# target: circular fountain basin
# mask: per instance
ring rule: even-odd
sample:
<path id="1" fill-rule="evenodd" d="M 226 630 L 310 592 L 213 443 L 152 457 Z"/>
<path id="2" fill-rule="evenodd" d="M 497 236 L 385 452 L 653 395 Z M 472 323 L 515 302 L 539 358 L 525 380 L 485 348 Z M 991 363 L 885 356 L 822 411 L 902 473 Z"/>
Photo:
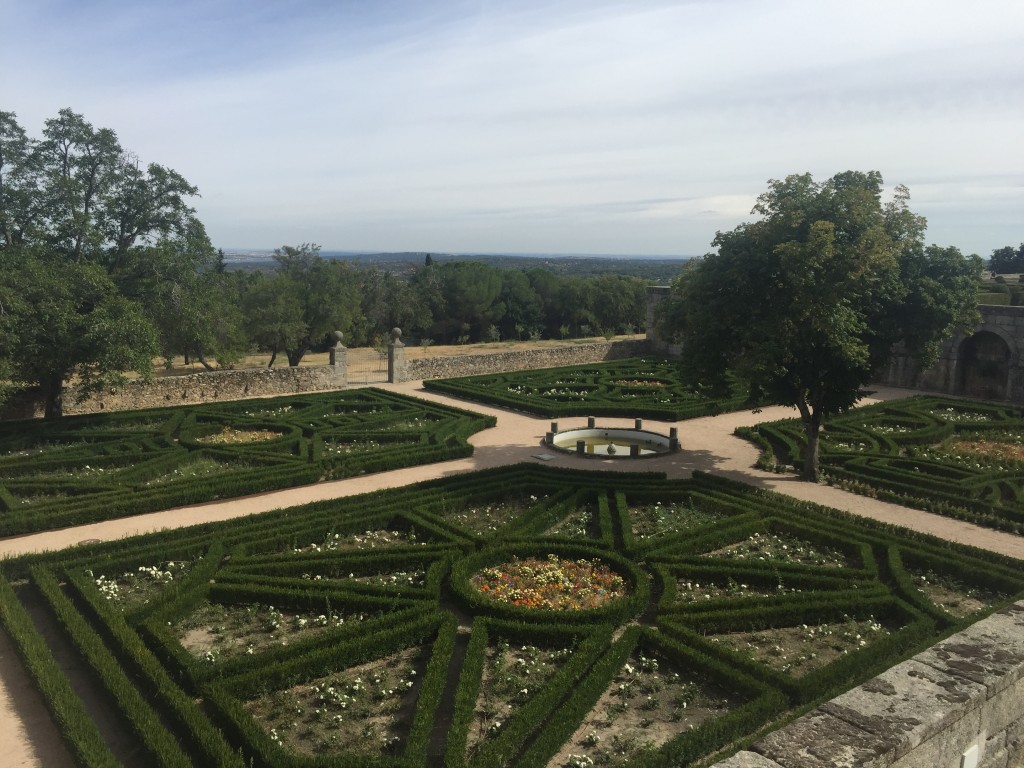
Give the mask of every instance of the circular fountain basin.
<path id="1" fill-rule="evenodd" d="M 550 442 L 551 446 L 560 450 L 578 453 L 578 443 L 583 442 L 583 455 L 610 458 L 648 457 L 668 453 L 675 449 L 672 439 L 667 436 L 646 430 L 623 428 L 605 428 L 596 427 L 565 430 L 553 435 Z"/>

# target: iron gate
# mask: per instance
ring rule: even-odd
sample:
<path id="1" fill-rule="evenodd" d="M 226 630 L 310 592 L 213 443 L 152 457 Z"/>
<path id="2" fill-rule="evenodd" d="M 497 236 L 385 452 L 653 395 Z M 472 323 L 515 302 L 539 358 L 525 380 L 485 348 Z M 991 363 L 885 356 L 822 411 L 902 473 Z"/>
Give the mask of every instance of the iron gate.
<path id="1" fill-rule="evenodd" d="M 347 379 L 349 385 L 362 385 L 384 383 L 388 382 L 388 358 L 387 351 L 369 347 L 365 348 L 348 348 L 347 353 Z"/>

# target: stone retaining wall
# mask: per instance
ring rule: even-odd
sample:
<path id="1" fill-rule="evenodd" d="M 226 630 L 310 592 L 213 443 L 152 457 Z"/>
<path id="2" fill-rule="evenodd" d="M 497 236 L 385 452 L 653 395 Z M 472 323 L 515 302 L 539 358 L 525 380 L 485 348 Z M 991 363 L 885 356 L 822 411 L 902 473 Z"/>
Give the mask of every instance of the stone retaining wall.
<path id="1" fill-rule="evenodd" d="M 214 371 L 158 378 L 149 382 L 133 381 L 118 389 L 90 396 L 79 403 L 74 387 L 65 390 L 64 413 L 68 415 L 161 407 L 340 389 L 346 386 L 346 365 L 314 366 Z M 396 381 L 408 381 L 572 365 L 642 356 L 650 351 L 647 340 L 620 340 L 482 354 L 402 360 L 393 365 Z M 25 390 L 12 397 L 0 411 L 0 420 L 37 418 L 43 416 L 43 404 L 38 390 Z"/>
<path id="2" fill-rule="evenodd" d="M 1024 764 L 1024 602 L 1019 602 L 977 623 L 810 712 L 729 759 L 716 764 L 715 768 L 1021 768 Z"/>
<path id="3" fill-rule="evenodd" d="M 157 378 L 150 381 L 131 381 L 121 388 L 90 396 L 79 403 L 75 388 L 67 388 L 64 397 L 64 411 L 65 415 L 140 409 L 243 399 L 251 397 L 268 396 L 339 389 L 346 385 L 344 371 L 330 366 L 265 369 L 227 370 Z M 38 392 L 28 390 L 17 394 L 0 413 L 1 419 L 20 419 L 43 416 L 43 404 Z"/>
<path id="4" fill-rule="evenodd" d="M 979 305 L 980 323 L 968 333 L 960 333 L 943 342 L 937 362 L 929 368 L 922 370 L 913 359 L 899 348 L 878 383 L 995 400 L 1008 400 L 1014 403 L 1024 403 L 1024 307 Z"/>
<path id="5" fill-rule="evenodd" d="M 641 339 L 580 344 L 558 347 L 519 350 L 486 354 L 415 359 L 405 360 L 403 380 L 415 380 L 445 378 L 534 369 L 566 366 L 643 356 L 649 353 L 649 342 Z"/>
<path id="6" fill-rule="evenodd" d="M 889 365 L 879 375 L 876 383 L 905 388 L 1024 404 L 1024 306 L 1004 306 L 980 305 L 979 309 L 980 321 L 975 328 L 959 333 L 942 343 L 937 361 L 929 368 L 923 370 L 901 345 L 897 345 Z M 681 346 L 659 337 L 656 319 L 658 305 L 670 298 L 671 288 L 663 286 L 648 286 L 647 291 L 646 335 L 653 352 L 675 357 L 681 354 Z"/>

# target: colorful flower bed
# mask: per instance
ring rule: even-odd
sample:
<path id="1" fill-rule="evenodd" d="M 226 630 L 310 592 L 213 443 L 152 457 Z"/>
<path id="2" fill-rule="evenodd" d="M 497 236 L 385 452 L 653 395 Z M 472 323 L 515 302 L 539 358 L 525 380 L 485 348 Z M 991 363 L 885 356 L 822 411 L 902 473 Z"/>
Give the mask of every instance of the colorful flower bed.
<path id="1" fill-rule="evenodd" d="M 629 594 L 625 580 L 604 563 L 582 559 L 574 561 L 564 560 L 551 553 L 545 559 L 532 558 L 516 559 L 498 566 L 485 568 L 471 578 L 472 586 L 489 599 L 519 607 L 566 611 L 590 610 Z"/>

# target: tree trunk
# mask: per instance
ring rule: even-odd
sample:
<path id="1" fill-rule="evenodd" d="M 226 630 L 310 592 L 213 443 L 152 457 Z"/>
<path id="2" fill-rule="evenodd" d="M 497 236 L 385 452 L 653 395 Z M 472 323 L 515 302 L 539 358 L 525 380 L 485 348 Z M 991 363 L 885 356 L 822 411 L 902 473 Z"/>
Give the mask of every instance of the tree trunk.
<path id="1" fill-rule="evenodd" d="M 43 377 L 40 383 L 43 391 L 45 407 L 44 414 L 44 419 L 57 419 L 63 416 L 63 389 L 64 383 L 62 374 L 52 374 Z"/>
<path id="2" fill-rule="evenodd" d="M 819 462 L 819 436 L 822 419 L 822 402 L 813 400 L 809 403 L 805 400 L 796 403 L 804 427 L 806 439 L 803 458 L 802 479 L 811 482 L 818 482 L 820 469 Z"/>
<path id="3" fill-rule="evenodd" d="M 305 353 L 305 350 L 299 350 L 297 351 L 286 351 L 288 362 L 290 367 L 298 367 Z"/>
<path id="4" fill-rule="evenodd" d="M 196 359 L 201 363 L 206 371 L 213 371 L 216 369 L 206 361 L 205 357 L 202 353 L 196 354 Z"/>
<path id="5" fill-rule="evenodd" d="M 272 369 L 273 366 L 276 360 L 277 354 L 277 350 L 273 350 L 268 364 L 268 369 Z"/>
<path id="6" fill-rule="evenodd" d="M 818 482 L 820 469 L 819 464 L 819 443 L 820 419 L 816 420 L 805 423 L 806 444 L 805 445 L 802 478 L 810 482 Z"/>

